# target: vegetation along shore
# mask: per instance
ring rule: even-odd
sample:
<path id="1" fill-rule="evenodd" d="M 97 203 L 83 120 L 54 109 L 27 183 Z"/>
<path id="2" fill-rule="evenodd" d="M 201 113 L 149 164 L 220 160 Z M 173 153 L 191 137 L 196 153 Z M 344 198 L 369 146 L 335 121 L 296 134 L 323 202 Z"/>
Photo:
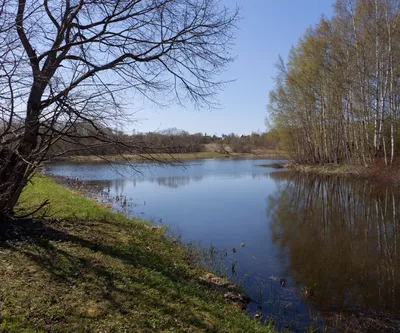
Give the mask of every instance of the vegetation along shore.
<path id="1" fill-rule="evenodd" d="M 38 206 L 44 199 L 51 202 L 46 214 L 52 218 L 40 218 L 40 211 L 32 221 L 27 219 L 1 225 L 0 254 L 2 283 L 0 287 L 2 298 L 0 305 L 0 332 L 126 332 L 275 332 L 272 328 L 251 319 L 233 303 L 224 298 L 223 292 L 212 290 L 202 284 L 199 277 L 206 275 L 205 269 L 194 263 L 194 253 L 165 236 L 163 230 L 145 222 L 113 213 L 96 203 L 55 183 L 49 177 L 35 176 L 33 183 L 26 188 L 19 202 L 18 209 L 28 209 Z"/>
<path id="2" fill-rule="evenodd" d="M 388 166 L 383 165 L 381 162 L 377 162 L 369 166 L 364 166 L 348 164 L 321 164 L 321 165 L 297 163 L 291 162 L 285 162 L 283 163 L 276 163 L 262 164 L 258 166 L 269 168 L 291 170 L 306 173 L 311 173 L 324 176 L 340 176 L 353 177 L 363 179 L 368 179 L 372 181 L 379 181 L 386 184 L 394 186 L 400 186 L 400 169 L 398 163 Z"/>
<path id="3" fill-rule="evenodd" d="M 148 155 L 133 154 L 111 155 L 104 156 L 98 155 L 84 155 L 72 156 L 55 159 L 53 161 L 82 162 L 84 163 L 89 162 L 112 162 L 135 161 L 141 162 L 146 161 L 155 162 L 159 161 L 164 162 L 192 160 L 205 159 L 212 159 L 216 158 L 221 159 L 286 159 L 285 153 L 277 150 L 271 150 L 255 153 L 231 153 L 209 152 L 179 153 L 174 153 L 170 154 L 168 153 L 152 154 L 150 158 Z"/>

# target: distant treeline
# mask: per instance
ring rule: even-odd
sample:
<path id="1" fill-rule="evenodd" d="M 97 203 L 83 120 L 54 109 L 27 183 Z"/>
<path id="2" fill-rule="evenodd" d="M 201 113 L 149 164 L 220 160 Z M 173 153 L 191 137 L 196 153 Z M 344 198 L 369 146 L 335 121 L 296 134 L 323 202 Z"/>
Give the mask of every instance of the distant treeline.
<path id="1" fill-rule="evenodd" d="M 383 159 L 387 165 L 393 163 L 400 140 L 398 133 L 399 121 L 400 89 L 400 9 L 398 1 L 388 0 L 338 0 L 335 5 L 335 12 L 331 19 L 322 18 L 319 24 L 307 30 L 297 45 L 291 49 L 287 62 L 279 61 L 275 88 L 270 94 L 270 115 L 286 149 L 296 161 L 304 163 L 350 163 L 367 165 L 377 159 Z"/>
<path id="2" fill-rule="evenodd" d="M 51 148 L 47 157 L 53 157 L 61 155 L 66 156 L 99 155 L 103 156 L 121 154 L 191 153 L 195 152 L 212 151 L 224 153 L 251 153 L 256 150 L 265 149 L 277 149 L 279 142 L 279 137 L 275 130 L 265 133 L 253 133 L 250 135 L 240 135 L 233 134 L 219 136 L 200 133 L 191 134 L 186 131 L 173 128 L 157 132 L 139 133 L 127 134 L 121 131 L 115 130 L 102 126 L 82 122 L 74 125 L 72 130 L 63 139 L 56 142 Z"/>

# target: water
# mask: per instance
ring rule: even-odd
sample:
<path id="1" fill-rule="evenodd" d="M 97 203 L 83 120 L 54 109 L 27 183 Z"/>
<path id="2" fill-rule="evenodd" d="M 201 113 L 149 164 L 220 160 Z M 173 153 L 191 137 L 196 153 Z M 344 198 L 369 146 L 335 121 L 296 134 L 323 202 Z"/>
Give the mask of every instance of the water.
<path id="1" fill-rule="evenodd" d="M 130 215 L 168 225 L 175 234 L 181 235 L 183 241 L 208 249 L 212 246 L 223 251 L 217 253 L 222 255 L 221 263 L 228 277 L 244 286 L 250 297 L 256 301 L 249 308 L 249 313 L 262 312 L 265 319 L 271 319 L 280 328 L 289 328 L 295 332 L 301 332 L 310 327 L 332 325 L 332 314 L 355 308 L 365 311 L 387 311 L 398 314 L 400 308 L 399 293 L 399 259 L 397 245 L 397 238 L 399 234 L 399 199 L 395 192 L 370 182 L 337 177 L 319 177 L 278 170 L 259 166 L 271 162 L 266 160 L 203 160 L 187 162 L 186 167 L 135 164 L 135 172 L 121 165 L 112 167 L 104 164 L 60 164 L 47 166 L 46 173 L 74 178 L 103 186 L 103 195 L 98 199 L 121 198 L 113 205 Z"/>

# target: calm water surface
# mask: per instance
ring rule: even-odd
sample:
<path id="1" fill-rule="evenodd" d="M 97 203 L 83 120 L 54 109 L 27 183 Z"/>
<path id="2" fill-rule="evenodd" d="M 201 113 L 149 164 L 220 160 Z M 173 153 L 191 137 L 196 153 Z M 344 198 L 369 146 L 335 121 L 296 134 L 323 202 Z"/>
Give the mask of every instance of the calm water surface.
<path id="1" fill-rule="evenodd" d="M 188 161 L 185 167 L 149 165 L 139 164 L 135 165 L 136 172 L 121 165 L 112 167 L 104 164 L 68 164 L 48 165 L 46 171 L 50 174 L 76 178 L 86 182 L 100 184 L 104 190 L 98 200 L 108 201 L 118 196 L 119 200 L 113 204 L 130 215 L 169 225 L 174 234 L 179 234 L 184 242 L 193 243 L 205 249 L 213 246 L 222 252 L 216 253 L 216 258 L 222 257 L 221 262 L 228 276 L 245 287 L 246 291 L 257 303 L 252 304 L 249 309 L 250 313 L 262 312 L 265 318 L 273 320 L 279 328 L 287 327 L 296 332 L 302 332 L 309 327 L 331 325 L 329 313 L 353 308 L 400 313 L 399 290 L 399 259 L 397 245 L 400 218 L 399 197 L 391 190 L 370 182 L 336 177 L 318 177 L 261 167 L 260 164 L 271 163 L 265 160 L 211 160 Z M 286 285 L 280 285 L 283 278 Z"/>

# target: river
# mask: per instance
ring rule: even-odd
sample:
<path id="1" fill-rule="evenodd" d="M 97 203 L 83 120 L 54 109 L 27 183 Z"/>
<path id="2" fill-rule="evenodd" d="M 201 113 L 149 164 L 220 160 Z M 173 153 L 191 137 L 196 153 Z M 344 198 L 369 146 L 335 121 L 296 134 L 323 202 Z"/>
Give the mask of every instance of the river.
<path id="1" fill-rule="evenodd" d="M 222 269 L 231 280 L 242 285 L 253 301 L 248 310 L 251 315 L 257 312 L 262 313 L 265 320 L 272 320 L 279 329 L 288 328 L 294 332 L 303 332 L 307 329 L 337 325 L 337 314 L 356 311 L 373 317 L 378 313 L 398 314 L 400 309 L 399 286 L 400 266 L 397 243 L 400 217 L 399 198 L 395 191 L 370 181 L 339 177 L 324 177 L 268 168 L 259 165 L 273 163 L 267 160 L 240 160 L 208 159 L 187 162 L 183 165 L 133 164 L 134 169 L 123 165 L 91 164 L 59 164 L 47 165 L 45 171 L 52 175 L 68 177 L 100 186 L 102 190 L 97 200 L 112 203 L 115 208 L 129 215 L 167 225 L 171 233 L 179 235 L 183 242 L 190 243 L 213 253 L 213 266 Z"/>

